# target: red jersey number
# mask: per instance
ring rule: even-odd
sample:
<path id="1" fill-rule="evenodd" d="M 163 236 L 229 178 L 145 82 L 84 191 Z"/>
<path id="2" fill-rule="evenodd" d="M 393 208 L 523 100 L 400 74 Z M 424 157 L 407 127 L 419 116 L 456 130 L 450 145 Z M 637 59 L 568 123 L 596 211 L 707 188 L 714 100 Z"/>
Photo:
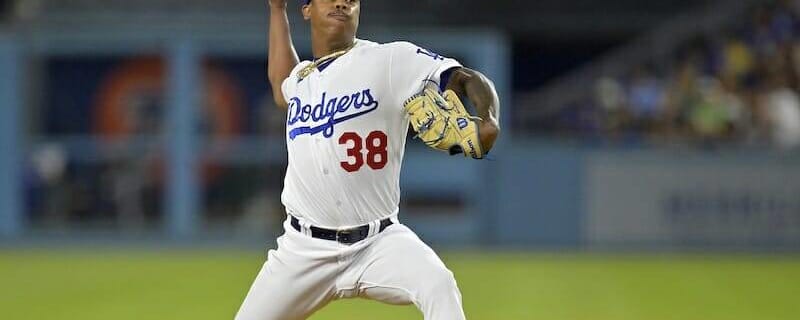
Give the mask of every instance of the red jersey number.
<path id="1" fill-rule="evenodd" d="M 347 146 L 347 150 L 348 161 L 344 161 L 340 162 L 342 168 L 348 172 L 355 172 L 360 170 L 365 163 L 373 170 L 379 170 L 384 168 L 388 161 L 388 138 L 385 133 L 378 131 L 373 131 L 364 139 L 355 132 L 345 132 L 339 139 L 339 144 Z M 366 160 L 363 152 L 364 146 L 366 143 Z"/>

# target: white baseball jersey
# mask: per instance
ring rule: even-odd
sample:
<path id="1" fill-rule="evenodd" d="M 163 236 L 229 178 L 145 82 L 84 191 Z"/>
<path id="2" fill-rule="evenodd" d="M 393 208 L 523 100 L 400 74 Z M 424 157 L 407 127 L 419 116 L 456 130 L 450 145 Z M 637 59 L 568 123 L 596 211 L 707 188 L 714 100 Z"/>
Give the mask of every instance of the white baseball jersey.
<path id="1" fill-rule="evenodd" d="M 380 44 L 359 39 L 351 50 L 321 70 L 317 70 L 301 80 L 297 72 L 312 62 L 306 61 L 299 63 L 283 83 L 282 92 L 288 103 L 286 138 L 288 153 L 288 166 L 281 200 L 289 213 L 316 226 L 330 228 L 344 228 L 362 225 L 397 214 L 400 197 L 399 179 L 409 122 L 403 108 L 405 100 L 422 90 L 425 80 L 439 82 L 441 73 L 460 64 L 455 60 L 443 57 L 407 42 Z"/>

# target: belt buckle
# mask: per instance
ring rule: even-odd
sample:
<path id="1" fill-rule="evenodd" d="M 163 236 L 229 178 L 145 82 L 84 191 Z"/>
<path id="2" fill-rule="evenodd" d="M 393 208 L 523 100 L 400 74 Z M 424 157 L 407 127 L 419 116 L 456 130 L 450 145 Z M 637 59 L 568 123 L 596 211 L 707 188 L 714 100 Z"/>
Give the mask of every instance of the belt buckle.
<path id="1" fill-rule="evenodd" d="M 342 243 L 347 243 L 351 242 L 352 238 L 351 236 L 355 233 L 353 229 L 347 229 L 345 230 L 337 230 L 336 235 L 336 241 Z"/>

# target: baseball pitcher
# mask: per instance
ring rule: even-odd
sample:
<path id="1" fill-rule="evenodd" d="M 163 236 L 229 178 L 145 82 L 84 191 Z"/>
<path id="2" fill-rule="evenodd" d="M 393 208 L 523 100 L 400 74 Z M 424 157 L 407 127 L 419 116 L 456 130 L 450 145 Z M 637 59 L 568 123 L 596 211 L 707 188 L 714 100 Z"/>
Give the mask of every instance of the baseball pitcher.
<path id="1" fill-rule="evenodd" d="M 459 290 L 453 275 L 433 251 L 398 220 L 399 178 L 409 124 L 421 141 L 435 149 L 481 160 L 492 147 L 499 132 L 499 99 L 491 81 L 479 72 L 464 67 L 458 62 L 407 42 L 377 43 L 356 38 L 361 4 L 360 0 L 301 0 L 303 18 L 310 23 L 314 60 L 300 62 L 291 40 L 285 0 L 269 0 L 270 13 L 268 73 L 276 103 L 286 110 L 286 135 L 288 166 L 281 199 L 286 209 L 285 233 L 277 239 L 278 249 L 269 251 L 267 261 L 258 274 L 236 316 L 237 320 L 271 320 L 304 319 L 333 300 L 358 297 L 399 305 L 414 303 L 428 320 L 448 320 L 465 319 Z M 465 97 L 475 106 L 476 114 L 470 115 L 461 102 Z"/>

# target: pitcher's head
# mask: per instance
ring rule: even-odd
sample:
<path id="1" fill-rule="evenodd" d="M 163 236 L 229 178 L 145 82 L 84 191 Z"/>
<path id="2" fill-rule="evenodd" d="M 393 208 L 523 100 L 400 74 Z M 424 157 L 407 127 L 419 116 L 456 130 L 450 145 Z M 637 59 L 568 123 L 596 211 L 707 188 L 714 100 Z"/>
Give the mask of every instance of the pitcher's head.
<path id="1" fill-rule="evenodd" d="M 358 29 L 360 13 L 360 0 L 301 0 L 302 4 L 302 13 L 305 20 L 310 21 L 311 27 L 314 32 L 325 34 L 336 37 L 343 36 L 354 38 Z"/>

